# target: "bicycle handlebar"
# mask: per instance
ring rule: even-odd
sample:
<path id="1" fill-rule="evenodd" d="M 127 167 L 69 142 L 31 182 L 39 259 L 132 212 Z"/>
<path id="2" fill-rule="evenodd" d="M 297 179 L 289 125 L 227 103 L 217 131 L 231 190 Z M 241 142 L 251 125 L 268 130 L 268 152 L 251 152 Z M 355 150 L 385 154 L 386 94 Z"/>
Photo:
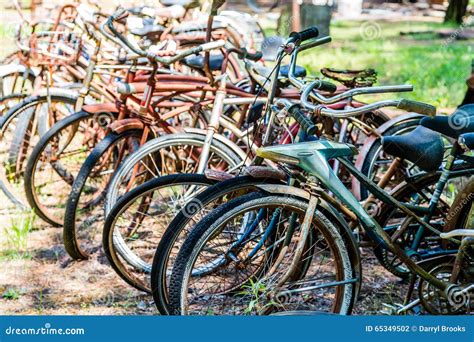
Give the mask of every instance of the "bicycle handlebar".
<path id="1" fill-rule="evenodd" d="M 154 53 L 150 51 L 144 51 L 139 48 L 134 46 L 120 33 L 114 28 L 113 22 L 126 17 L 128 13 L 125 9 L 121 8 L 109 17 L 101 27 L 105 29 L 105 24 L 113 34 L 121 43 L 120 45 L 126 48 L 136 54 L 162 64 L 169 65 L 174 63 L 190 55 L 213 50 L 218 49 L 224 46 L 226 41 L 220 40 L 207 43 L 185 50 L 178 54 L 174 56 L 169 58 L 165 58 L 161 57 Z"/>
<path id="2" fill-rule="evenodd" d="M 263 56 L 262 52 L 258 52 L 252 53 L 248 52 L 245 48 L 241 48 L 239 52 L 237 53 L 239 58 L 242 59 L 246 59 L 254 61 L 259 61 Z"/>
<path id="3" fill-rule="evenodd" d="M 301 129 L 305 131 L 307 135 L 314 135 L 317 131 L 317 127 L 311 120 L 311 119 L 306 116 L 300 108 L 299 105 L 294 104 L 294 105 L 287 109 L 289 114 L 297 121 L 300 126 L 300 130 Z"/>
<path id="4" fill-rule="evenodd" d="M 289 41 L 294 43 L 295 42 L 302 42 L 310 39 L 315 38 L 319 35 L 319 31 L 317 27 L 316 26 L 312 26 L 307 29 L 304 30 L 299 32 L 291 32 Z"/>
<path id="5" fill-rule="evenodd" d="M 311 42 L 301 45 L 298 48 L 298 52 L 301 52 L 315 47 L 321 45 L 326 44 L 332 41 L 332 39 L 330 36 L 326 36 L 321 38 L 312 40 Z"/>
<path id="6" fill-rule="evenodd" d="M 368 112 L 385 107 L 396 107 L 399 109 L 416 112 L 423 115 L 432 116 L 436 115 L 436 107 L 421 102 L 403 99 L 401 100 L 390 100 L 380 101 L 362 106 L 357 108 L 353 108 L 345 110 L 336 110 L 330 109 L 321 104 L 314 105 L 307 100 L 313 90 L 321 81 L 315 81 L 308 85 L 303 91 L 300 98 L 302 106 L 311 110 L 318 114 L 319 114 L 335 118 L 345 118 L 352 117 L 368 113 Z M 394 87 L 389 86 L 385 87 L 377 87 L 380 88 L 386 88 L 388 93 Z"/>

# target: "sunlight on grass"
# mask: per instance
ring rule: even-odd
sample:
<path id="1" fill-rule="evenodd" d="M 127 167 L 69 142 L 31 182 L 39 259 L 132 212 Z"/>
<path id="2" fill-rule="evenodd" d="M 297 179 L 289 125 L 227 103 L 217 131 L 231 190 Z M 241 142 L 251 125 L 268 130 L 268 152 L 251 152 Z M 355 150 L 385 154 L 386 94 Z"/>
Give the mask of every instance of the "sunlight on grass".
<path id="1" fill-rule="evenodd" d="M 313 74 L 317 74 L 322 67 L 329 67 L 341 69 L 353 69 L 374 68 L 378 73 L 379 84 L 401 84 L 408 83 L 415 86 L 414 92 L 399 95 L 408 98 L 428 102 L 441 108 L 452 108 L 457 106 L 463 98 L 465 91 L 465 80 L 470 74 L 471 59 L 474 58 L 474 49 L 472 41 L 457 41 L 447 44 L 445 40 L 430 32 L 435 29 L 448 28 L 452 26 L 435 23 L 409 23 L 375 22 L 374 26 L 377 34 L 371 39 L 365 39 L 361 26 L 363 22 L 343 22 L 334 23 L 331 29 L 332 43 L 316 48 L 301 55 L 297 63 L 304 66 Z M 421 35 L 400 35 L 400 32 L 415 32 L 413 31 L 426 32 Z M 393 93 L 381 96 L 374 97 L 370 99 L 393 98 Z"/>

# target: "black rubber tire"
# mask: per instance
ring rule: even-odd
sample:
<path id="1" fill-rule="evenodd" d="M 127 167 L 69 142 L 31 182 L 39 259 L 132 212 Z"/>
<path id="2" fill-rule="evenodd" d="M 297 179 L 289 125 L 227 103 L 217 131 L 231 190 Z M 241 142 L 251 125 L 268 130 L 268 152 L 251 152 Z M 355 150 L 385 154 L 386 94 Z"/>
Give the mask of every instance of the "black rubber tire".
<path id="1" fill-rule="evenodd" d="M 378 138 L 367 153 L 361 167 L 360 171 L 366 176 L 372 179 L 372 175 L 370 175 L 370 165 L 372 165 L 374 159 L 376 159 L 381 148 L 382 144 L 381 138 Z M 419 124 L 419 119 L 417 120 L 412 120 L 404 122 L 390 128 L 382 134 L 385 136 L 397 135 L 397 132 L 412 128 L 416 128 Z M 359 192 L 362 200 L 366 199 L 368 197 L 369 193 L 366 187 L 359 182 L 358 184 L 359 188 Z"/>
<path id="2" fill-rule="evenodd" d="M 80 170 L 73 184 L 71 193 L 66 204 L 65 214 L 63 228 L 63 238 L 66 251 L 72 258 L 77 260 L 86 259 L 90 256 L 88 253 L 82 249 L 77 239 L 76 224 L 76 213 L 78 204 L 84 187 L 90 175 L 97 163 L 104 154 L 119 141 L 133 136 L 138 137 L 142 137 L 142 130 L 129 130 L 120 134 L 114 133 L 109 134 L 94 148 L 85 161 Z"/>
<path id="3" fill-rule="evenodd" d="M 184 208 L 179 212 L 171 222 L 165 232 L 156 250 L 153 262 L 151 277 L 151 286 L 154 302 L 161 314 L 166 315 L 170 313 L 168 290 L 165 279 L 170 254 L 178 238 L 193 218 L 192 211 L 193 208 Z M 195 202 L 200 204 L 201 209 L 224 196 L 236 191 L 240 192 L 247 191 L 255 192 L 260 190 L 255 186 L 263 183 L 268 184 L 282 183 L 274 179 L 258 178 L 247 176 L 241 176 L 220 182 L 199 194 L 195 198 Z"/>
<path id="4" fill-rule="evenodd" d="M 56 220 L 46 213 L 37 199 L 36 194 L 36 190 L 34 182 L 35 177 L 36 167 L 45 149 L 54 137 L 64 130 L 73 125 L 77 124 L 81 121 L 90 119 L 95 117 L 96 114 L 83 111 L 80 111 L 69 116 L 59 121 L 49 130 L 41 138 L 38 143 L 34 148 L 28 160 L 25 171 L 24 189 L 28 203 L 35 213 L 35 214 L 48 223 L 56 227 L 61 227 L 63 222 L 62 220 Z"/>
<path id="5" fill-rule="evenodd" d="M 115 222 L 120 215 L 129 208 L 130 204 L 134 203 L 138 198 L 156 189 L 163 188 L 172 184 L 184 184 L 206 186 L 210 186 L 218 182 L 208 178 L 202 174 L 174 174 L 152 179 L 134 188 L 129 192 L 122 196 L 114 206 L 105 221 L 103 233 L 103 249 L 110 263 L 118 275 L 126 282 L 130 285 L 144 292 L 151 293 L 150 284 L 144 284 L 139 279 L 135 279 L 133 275 L 129 274 L 124 267 L 113 246 L 113 235 Z"/>

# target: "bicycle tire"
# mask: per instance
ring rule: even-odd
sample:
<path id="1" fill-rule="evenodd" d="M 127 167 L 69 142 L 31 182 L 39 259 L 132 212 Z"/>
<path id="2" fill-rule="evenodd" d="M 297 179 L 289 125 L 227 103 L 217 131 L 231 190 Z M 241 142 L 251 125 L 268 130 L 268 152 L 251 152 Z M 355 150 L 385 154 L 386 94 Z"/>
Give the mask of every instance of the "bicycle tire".
<path id="1" fill-rule="evenodd" d="M 121 278 L 130 285 L 138 289 L 147 293 L 151 293 L 150 284 L 147 284 L 127 270 L 126 266 L 119 256 L 119 253 L 116 251 L 114 239 L 114 230 L 117 221 L 124 212 L 138 199 L 143 196 L 147 196 L 151 192 L 171 184 L 175 186 L 179 184 L 203 186 L 209 186 L 215 184 L 217 181 L 208 178 L 201 174 L 174 174 L 153 179 L 138 186 L 120 198 L 107 216 L 105 221 L 103 233 L 103 249 L 112 267 Z"/>
<path id="2" fill-rule="evenodd" d="M 72 126 L 81 124 L 80 122 L 96 118 L 96 114 L 84 111 L 80 111 L 69 116 L 59 121 L 49 130 L 41 138 L 32 151 L 27 163 L 25 170 L 25 177 L 24 189 L 28 203 L 35 213 L 38 216 L 46 222 L 56 227 L 61 227 L 63 222 L 61 221 L 64 215 L 55 215 L 48 213 L 46 208 L 40 201 L 38 197 L 37 190 L 35 182 L 37 169 L 38 164 L 43 157 L 43 154 L 50 143 L 58 136 Z M 88 144 L 89 150 L 81 152 L 86 153 L 91 152 L 91 147 Z M 59 187 L 67 186 L 67 182 L 65 182 Z M 107 117 L 113 120 L 113 114 Z M 70 137 L 69 144 L 74 137 Z M 105 122 L 100 125 L 106 126 Z M 77 154 L 74 158 L 77 159 Z"/>
<path id="3" fill-rule="evenodd" d="M 457 229 L 473 229 L 473 219 L 467 215 L 472 214 L 472 210 L 474 197 L 474 180 L 470 180 L 462 190 L 458 193 L 453 202 L 446 216 L 446 221 L 444 227 L 444 232 L 448 232 Z"/>
<path id="4" fill-rule="evenodd" d="M 89 253 L 82 248 L 78 240 L 78 235 L 76 229 L 76 215 L 79 203 L 79 200 L 84 189 L 85 184 L 101 157 L 120 140 L 135 136 L 139 138 L 142 136 L 142 130 L 128 130 L 119 134 L 113 132 L 107 135 L 102 141 L 98 143 L 86 159 L 79 172 L 73 184 L 70 195 L 66 203 L 63 228 L 63 238 L 66 251 L 72 258 L 77 260 L 86 259 L 89 257 Z"/>

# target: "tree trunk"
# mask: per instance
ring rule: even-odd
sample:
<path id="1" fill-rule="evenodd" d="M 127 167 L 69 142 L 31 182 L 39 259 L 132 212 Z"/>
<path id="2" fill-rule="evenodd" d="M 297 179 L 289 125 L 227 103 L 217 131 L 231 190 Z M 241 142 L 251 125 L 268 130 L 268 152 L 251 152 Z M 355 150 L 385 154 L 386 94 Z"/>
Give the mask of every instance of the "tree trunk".
<path id="1" fill-rule="evenodd" d="M 301 31 L 311 26 L 317 26 L 320 32 L 319 37 L 329 35 L 329 29 L 333 7 L 326 5 L 313 5 L 309 0 L 308 3 L 304 2 L 299 7 L 299 14 L 294 15 L 294 5 L 296 1 L 294 1 L 287 4 L 281 8 L 281 14 L 278 21 L 277 30 L 278 35 L 285 37 L 293 30 L 299 26 Z"/>
<path id="2" fill-rule="evenodd" d="M 463 19 L 467 12 L 467 8 L 469 1 L 470 0 L 450 0 L 448 8 L 446 12 L 445 18 L 445 22 L 455 22 L 459 24 L 463 23 Z"/>

